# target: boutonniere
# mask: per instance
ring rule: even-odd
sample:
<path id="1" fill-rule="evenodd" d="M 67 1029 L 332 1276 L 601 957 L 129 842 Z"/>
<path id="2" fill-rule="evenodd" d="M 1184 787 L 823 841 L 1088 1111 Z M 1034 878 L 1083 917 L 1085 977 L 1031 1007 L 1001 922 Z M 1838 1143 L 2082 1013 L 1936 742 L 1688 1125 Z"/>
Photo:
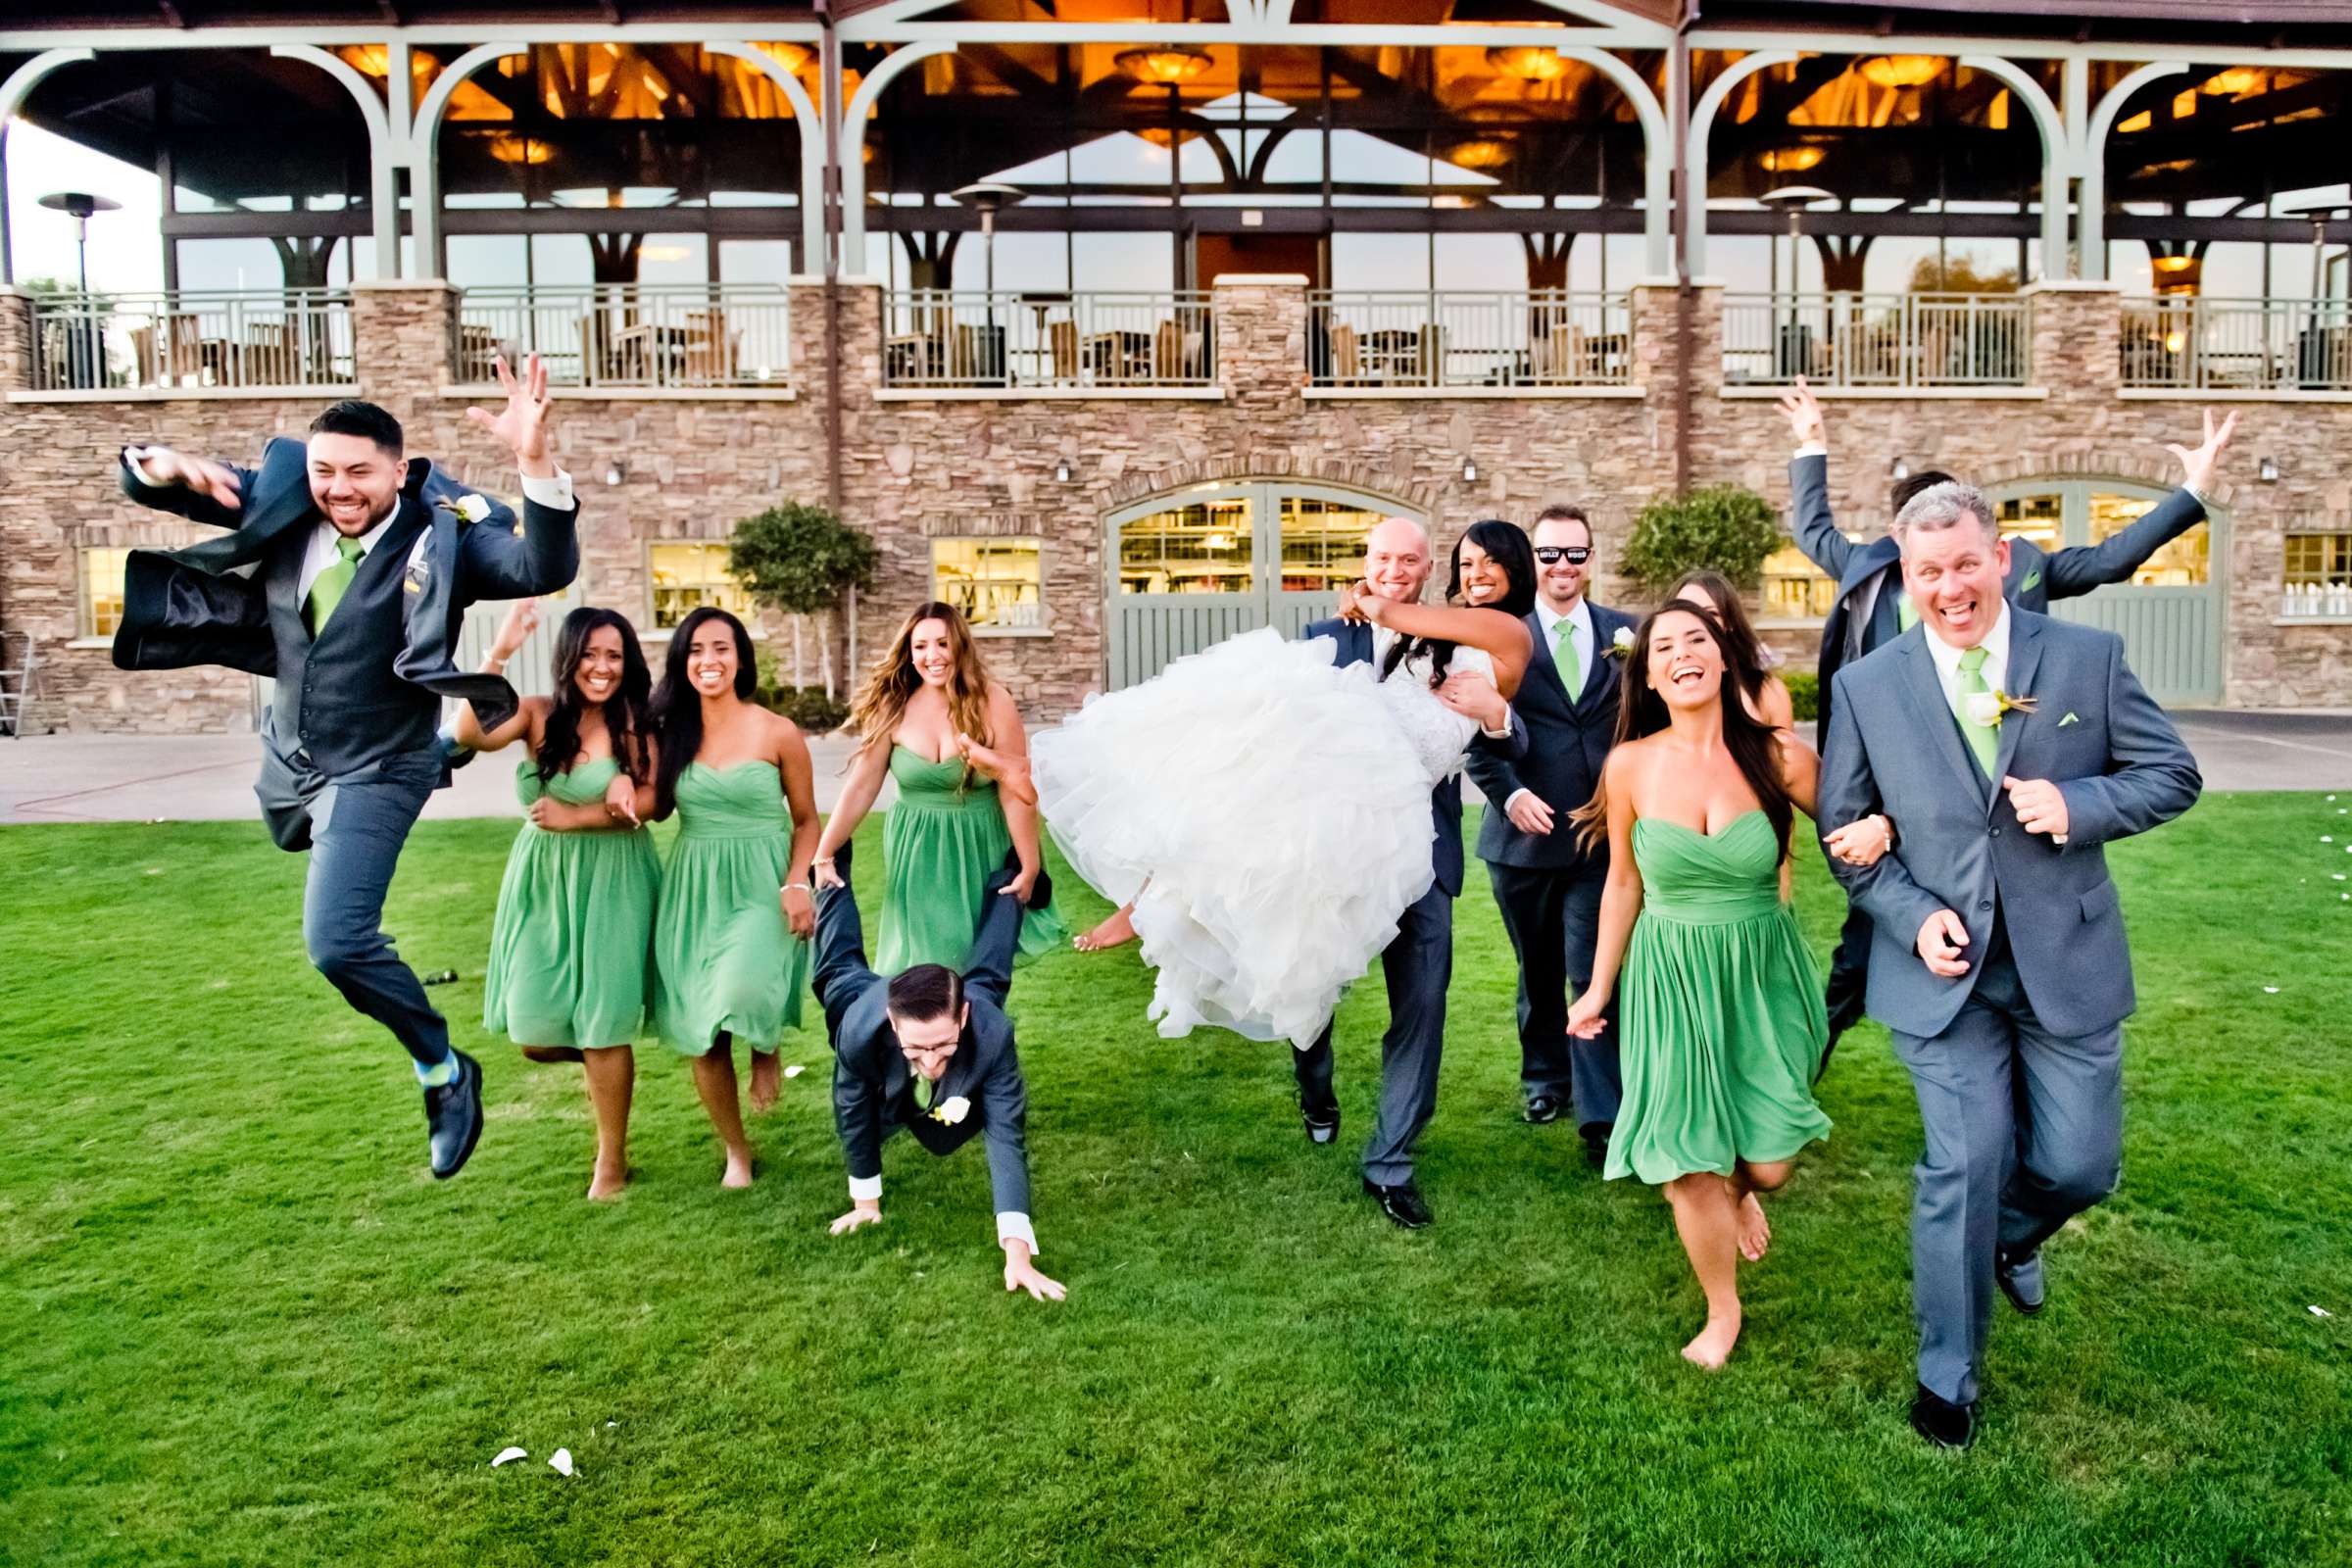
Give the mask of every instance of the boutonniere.
<path id="1" fill-rule="evenodd" d="M 970 1102 L 966 1096 L 952 1097 L 932 1108 L 928 1113 L 931 1119 L 952 1127 L 959 1123 L 969 1114 Z"/>
<path id="2" fill-rule="evenodd" d="M 1970 694 L 1966 701 L 1967 715 L 1971 722 L 1986 727 L 1997 727 L 2005 715 L 2012 711 L 2031 715 L 2036 709 L 2036 701 L 2029 696 L 2012 696 L 1995 689 L 1984 692 Z"/>
<path id="3" fill-rule="evenodd" d="M 2078 715 L 2070 710 L 2060 719 L 2057 727 L 2066 727 L 2080 722 Z"/>
<path id="4" fill-rule="evenodd" d="M 454 498 L 443 497 L 439 503 L 442 508 L 451 512 L 462 520 L 468 523 L 480 523 L 491 515 L 491 504 L 483 497 L 475 493 L 467 493 Z"/>
<path id="5" fill-rule="evenodd" d="M 1604 653 L 1604 657 L 1622 659 L 1629 657 L 1633 650 L 1635 639 L 1631 628 L 1620 626 L 1615 632 L 1611 643 Z"/>

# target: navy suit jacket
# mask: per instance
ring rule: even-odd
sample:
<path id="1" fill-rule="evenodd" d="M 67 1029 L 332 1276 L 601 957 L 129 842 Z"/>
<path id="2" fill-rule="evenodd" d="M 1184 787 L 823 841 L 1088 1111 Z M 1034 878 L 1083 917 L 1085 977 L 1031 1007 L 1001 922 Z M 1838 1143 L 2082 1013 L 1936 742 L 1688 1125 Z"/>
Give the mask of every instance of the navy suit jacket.
<path id="1" fill-rule="evenodd" d="M 1567 868 L 1606 862 L 1605 845 L 1589 857 L 1578 851 L 1575 833 L 1557 819 L 1550 835 L 1529 835 L 1516 827 L 1502 809 L 1513 792 L 1527 788 L 1562 817 L 1591 800 L 1615 735 L 1622 681 L 1621 661 L 1606 654 L 1619 630 L 1634 630 L 1638 619 L 1597 604 L 1589 604 L 1593 625 L 1594 653 L 1579 693 L 1568 694 L 1549 649 L 1538 612 L 1525 617 L 1534 645 L 1530 667 L 1513 702 L 1513 713 L 1523 718 L 1530 741 L 1524 758 L 1510 759 L 1489 750 L 1473 750 L 1466 768 L 1489 802 L 1476 849 L 1480 859 L 1520 867 Z"/>
<path id="2" fill-rule="evenodd" d="M 1448 897 L 1459 897 L 1464 873 L 1464 858 L 1460 830 L 1461 800 L 1458 773 L 1444 779 L 1432 792 L 1433 862 L 1437 885 Z M 1329 637 L 1338 642 L 1334 664 L 1340 666 L 1372 662 L 1373 628 L 1365 622 L 1332 618 L 1308 624 L 1301 632 L 1301 638 Z M 1527 756 L 1530 735 L 1514 705 L 1508 739 L 1494 740 L 1481 733 L 1470 749 L 1473 755 L 1483 751 L 1511 760 Z"/>
<path id="3" fill-rule="evenodd" d="M 1854 615 L 1866 585 L 1890 569 L 1896 575 L 1880 585 L 1872 609 L 1872 622 L 1859 640 L 1863 655 L 1892 641 L 1898 628 L 1890 596 L 1899 582 L 1899 547 L 1889 534 L 1856 545 L 1837 529 L 1828 498 L 1826 454 L 1794 458 L 1789 465 L 1795 543 L 1819 569 L 1838 582 L 1838 597 L 1824 627 L 1819 662 L 1819 734 L 1828 736 L 1836 673 L 1846 662 Z M 2096 545 L 2046 552 L 2029 539 L 2011 538 L 2011 563 L 2003 590 L 2016 609 L 2046 614 L 2051 601 L 2087 594 L 2100 586 L 2128 582 L 2154 553 L 2205 517 L 2203 504 L 2185 488 L 2174 491 L 2142 516 Z"/>

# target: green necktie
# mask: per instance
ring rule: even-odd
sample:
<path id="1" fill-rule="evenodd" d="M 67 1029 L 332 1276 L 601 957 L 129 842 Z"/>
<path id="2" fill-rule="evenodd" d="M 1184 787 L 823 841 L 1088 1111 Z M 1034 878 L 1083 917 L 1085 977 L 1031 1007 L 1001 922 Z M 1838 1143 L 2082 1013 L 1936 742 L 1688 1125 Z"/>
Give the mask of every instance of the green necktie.
<path id="1" fill-rule="evenodd" d="M 1555 664 L 1565 687 L 1572 700 L 1581 695 L 1583 673 L 1574 639 L 1574 625 L 1569 619 L 1563 618 L 1556 623 L 1554 653 Z"/>
<path id="2" fill-rule="evenodd" d="M 918 1109 L 928 1111 L 931 1107 L 936 1090 L 935 1084 L 917 1072 L 912 1077 L 912 1089 Z"/>
<path id="3" fill-rule="evenodd" d="M 335 544 L 339 559 L 322 570 L 315 580 L 306 603 L 307 617 L 314 638 L 321 631 L 355 579 L 358 564 L 366 552 L 358 538 L 338 535 Z"/>
<path id="4" fill-rule="evenodd" d="M 1979 646 L 1961 652 L 1958 663 L 1957 701 L 1955 709 L 1963 736 L 1987 780 L 1993 777 L 1997 758 L 1998 738 L 1996 726 L 1975 722 L 1969 715 L 1970 699 L 1978 695 L 1990 695 L 1991 689 L 1982 672 L 1988 651 Z"/>
<path id="5" fill-rule="evenodd" d="M 1895 605 L 1899 631 L 1906 632 L 1917 624 L 1919 617 L 1917 610 L 1906 591 L 1898 587 L 1896 591 Z"/>

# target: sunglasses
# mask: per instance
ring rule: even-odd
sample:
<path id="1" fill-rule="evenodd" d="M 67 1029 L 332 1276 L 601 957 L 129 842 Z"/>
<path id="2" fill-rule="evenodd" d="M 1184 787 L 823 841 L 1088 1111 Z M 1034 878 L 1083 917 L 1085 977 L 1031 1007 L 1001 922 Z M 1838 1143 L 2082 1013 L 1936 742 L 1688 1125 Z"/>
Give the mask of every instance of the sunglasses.
<path id="1" fill-rule="evenodd" d="M 1592 547 L 1536 546 L 1533 551 L 1540 564 L 1552 564 L 1564 559 L 1570 564 L 1580 565 L 1587 563 L 1592 554 Z"/>

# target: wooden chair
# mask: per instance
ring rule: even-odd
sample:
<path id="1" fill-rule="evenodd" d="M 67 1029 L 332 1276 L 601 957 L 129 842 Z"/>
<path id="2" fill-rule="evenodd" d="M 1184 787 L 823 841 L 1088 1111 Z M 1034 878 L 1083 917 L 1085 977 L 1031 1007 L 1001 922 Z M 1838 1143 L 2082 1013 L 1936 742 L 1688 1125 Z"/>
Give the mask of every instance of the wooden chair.
<path id="1" fill-rule="evenodd" d="M 1076 320 L 1065 318 L 1047 322 L 1047 335 L 1054 377 L 1057 384 L 1074 384 L 1079 378 L 1078 333 Z"/>
<path id="2" fill-rule="evenodd" d="M 1334 324 L 1328 332 L 1331 362 L 1330 371 L 1332 380 L 1339 384 L 1353 384 L 1362 378 L 1362 360 L 1356 329 L 1350 324 Z"/>
<path id="3" fill-rule="evenodd" d="M 1153 379 L 1162 383 L 1172 383 L 1185 378 L 1185 360 L 1182 335 L 1174 319 L 1165 318 L 1156 324 L 1153 332 L 1152 368 Z"/>
<path id="4" fill-rule="evenodd" d="M 687 383 L 705 385 L 729 383 L 737 379 L 737 351 L 739 335 L 728 332 L 725 312 L 720 308 L 686 313 L 686 340 L 684 350 L 684 375 Z"/>

